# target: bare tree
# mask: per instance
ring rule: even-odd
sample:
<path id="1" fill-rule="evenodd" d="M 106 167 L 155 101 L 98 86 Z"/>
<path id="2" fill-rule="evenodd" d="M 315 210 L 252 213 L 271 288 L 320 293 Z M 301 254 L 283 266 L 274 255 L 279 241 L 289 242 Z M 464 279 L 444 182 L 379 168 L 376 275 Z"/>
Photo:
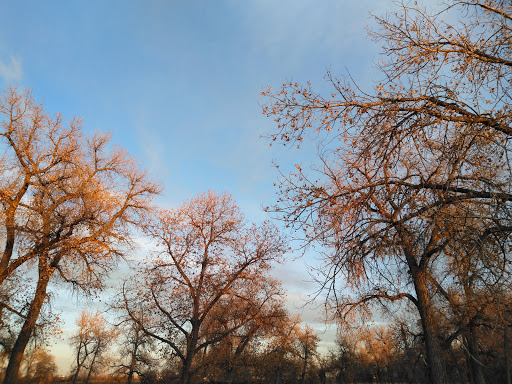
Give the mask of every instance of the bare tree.
<path id="1" fill-rule="evenodd" d="M 318 336 L 314 331 L 313 328 L 306 324 L 304 330 L 300 329 L 297 336 L 298 352 L 299 355 L 303 361 L 301 376 L 301 384 L 304 384 L 306 381 L 306 376 L 308 368 L 312 358 L 316 353 L 317 345 L 320 340 Z"/>
<path id="2" fill-rule="evenodd" d="M 120 361 L 115 365 L 117 373 L 127 376 L 127 384 L 131 384 L 135 376 L 144 377 L 146 371 L 153 367 L 155 358 L 153 352 L 155 348 L 155 340 L 147 335 L 143 330 L 144 318 L 144 313 L 138 313 L 135 317 L 139 321 L 135 321 L 123 311 L 123 302 L 112 303 L 112 308 L 120 313 L 120 320 L 116 327 L 118 328 L 120 337 L 119 341 L 120 345 Z"/>
<path id="3" fill-rule="evenodd" d="M 280 383 L 283 382 L 293 382 L 297 383 L 308 382 L 308 378 L 316 351 L 317 345 L 319 340 L 318 336 L 311 327 L 306 324 L 302 329 L 300 316 L 286 316 L 279 319 L 269 331 L 265 338 L 265 341 L 256 353 L 256 359 L 260 361 L 256 371 L 256 375 L 262 377 L 264 382 Z"/>
<path id="4" fill-rule="evenodd" d="M 82 133 L 79 120 L 75 120 L 65 123 L 60 115 L 52 117 L 45 113 L 43 107 L 35 103 L 29 92 L 20 95 L 16 90 L 8 89 L 0 101 L 0 111 L 2 124 L 1 135 L 4 155 L 1 162 L 0 195 L 2 211 L 2 251 L 0 263 L 0 286 L 4 284 L 21 265 L 29 265 L 37 270 L 37 282 L 31 293 L 30 305 L 23 314 L 23 324 L 14 344 L 3 383 L 15 383 L 23 353 L 47 297 L 47 287 L 51 282 L 64 281 L 85 292 L 102 288 L 102 279 L 122 254 L 122 249 L 129 244 L 129 228 L 140 221 L 141 217 L 148 211 L 151 198 L 159 191 L 159 187 L 148 179 L 146 172 L 139 170 L 135 161 L 122 150 L 109 150 L 109 136 L 101 134 L 87 137 Z"/>
<path id="5" fill-rule="evenodd" d="M 305 230 L 306 241 L 319 241 L 334 251 L 327 258 L 323 286 L 328 289 L 341 316 L 357 306 L 374 301 L 408 299 L 416 306 L 421 320 L 426 346 L 431 382 L 447 383 L 447 376 L 443 361 L 440 330 L 435 318 L 434 295 L 438 292 L 439 284 L 453 254 L 449 252 L 462 229 L 484 239 L 502 233 L 498 242 L 508 242 L 510 231 L 511 174 L 509 164 L 511 129 L 510 97 L 511 65 L 510 56 L 512 9 L 510 2 L 497 0 L 454 1 L 443 13 L 465 14 L 464 21 L 452 25 L 441 19 L 443 12 L 434 15 L 419 6 L 402 4 L 396 13 L 376 19 L 381 28 L 372 35 L 383 43 L 385 56 L 380 66 L 385 79 L 373 92 L 365 92 L 350 80 L 338 79 L 328 74 L 333 87 L 333 93 L 325 97 L 315 92 L 309 84 L 304 86 L 291 82 L 276 91 L 269 89 L 262 94 L 269 98 L 263 112 L 278 122 L 277 132 L 271 135 L 271 140 L 299 144 L 313 133 L 324 140 L 320 141 L 322 156 L 317 175 L 307 172 L 304 166 L 297 164 L 298 173 L 282 176 L 281 198 L 274 210 L 291 225 Z M 343 297 L 339 284 L 344 278 L 358 294 L 354 298 Z M 452 225 L 460 217 L 478 216 L 462 225 Z M 508 253 L 500 253 L 502 265 L 508 265 Z"/>
<path id="6" fill-rule="evenodd" d="M 31 352 L 27 362 L 25 380 L 29 382 L 45 383 L 49 383 L 53 382 L 53 379 L 57 372 L 57 366 L 55 362 L 55 357 L 52 355 L 45 349 L 39 346 L 35 346 Z"/>
<path id="7" fill-rule="evenodd" d="M 251 380 L 251 370 L 249 369 L 255 353 L 259 351 L 261 343 L 271 338 L 276 328 L 283 325 L 283 320 L 288 318 L 283 302 L 281 298 L 270 303 L 262 302 L 259 315 L 248 321 L 244 306 L 240 306 L 235 302 L 219 305 L 215 310 L 216 314 L 212 314 L 213 321 L 208 322 L 207 326 L 222 328 L 218 330 L 211 329 L 206 333 L 229 333 L 223 339 L 214 345 L 209 346 L 208 350 L 204 349 L 204 368 L 205 374 L 210 380 L 228 383 Z"/>
<path id="8" fill-rule="evenodd" d="M 143 327 L 145 333 L 171 348 L 182 363 L 180 383 L 190 383 L 194 370 L 194 358 L 199 352 L 233 334 L 247 324 L 265 316 L 267 309 L 280 299 L 282 293 L 277 282 L 267 275 L 272 262 L 280 259 L 286 247 L 276 228 L 268 224 L 247 226 L 240 211 L 229 195 L 209 192 L 191 200 L 175 210 L 161 212 L 160 217 L 147 227 L 147 232 L 158 244 L 158 254 L 147 261 L 140 271 L 143 284 L 127 286 L 124 292 L 124 304 L 126 312 Z M 144 312 L 145 320 L 139 317 Z M 221 326 L 229 323 L 229 327 Z"/>
<path id="9" fill-rule="evenodd" d="M 76 324 L 78 328 L 77 333 L 73 335 L 70 341 L 75 350 L 76 356 L 75 362 L 76 364 L 73 375 L 73 384 L 77 383 L 82 367 L 87 369 L 86 383 L 88 383 L 92 374 L 97 366 L 99 360 L 112 344 L 118 336 L 117 329 L 109 325 L 103 316 L 98 312 L 93 314 L 86 310 L 83 310 L 77 319 Z"/>

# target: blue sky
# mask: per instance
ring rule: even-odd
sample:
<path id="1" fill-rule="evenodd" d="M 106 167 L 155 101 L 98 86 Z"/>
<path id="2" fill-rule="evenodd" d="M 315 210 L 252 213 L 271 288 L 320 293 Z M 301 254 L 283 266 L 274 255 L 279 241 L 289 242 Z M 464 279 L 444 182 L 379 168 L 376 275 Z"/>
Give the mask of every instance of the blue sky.
<path id="1" fill-rule="evenodd" d="M 249 221 L 260 221 L 267 218 L 260 208 L 275 201 L 277 172 L 271 165 L 272 159 L 282 164 L 308 163 L 314 159 L 314 151 L 306 149 L 300 152 L 280 147 L 269 147 L 261 135 L 272 131 L 275 123 L 262 115 L 258 95 L 266 85 L 277 87 L 286 80 L 302 82 L 310 80 L 318 91 L 329 87 L 323 77 L 327 69 L 342 75 L 347 70 L 365 86 L 379 78 L 372 65 L 379 51 L 378 45 L 366 37 L 366 26 L 372 23 L 369 12 L 381 15 L 394 7 L 391 0 L 259 1 L 130 1 L 56 1 L 50 2 L 21 0 L 0 3 L 0 87 L 13 86 L 32 89 L 37 101 L 43 101 L 48 112 L 83 118 L 85 128 L 91 132 L 99 130 L 112 132 L 113 142 L 127 149 L 166 187 L 158 202 L 162 207 L 172 207 L 206 190 L 227 191 L 232 194 Z M 279 267 L 276 273 L 289 290 L 290 308 L 302 304 L 300 297 L 312 291 L 313 287 L 303 282 L 309 277 L 304 262 L 315 263 L 310 254 L 308 259 L 291 261 Z M 65 330 L 73 327 L 74 314 L 70 307 L 55 304 L 64 311 Z M 303 317 L 309 322 L 316 321 L 316 309 L 303 309 Z M 331 330 L 324 338 L 326 342 L 334 337 Z"/>

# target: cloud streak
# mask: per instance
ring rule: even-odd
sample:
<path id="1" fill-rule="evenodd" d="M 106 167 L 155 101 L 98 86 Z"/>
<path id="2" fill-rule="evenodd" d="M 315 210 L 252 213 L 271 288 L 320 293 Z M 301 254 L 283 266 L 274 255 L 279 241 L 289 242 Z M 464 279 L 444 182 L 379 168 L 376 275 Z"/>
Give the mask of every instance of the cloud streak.
<path id="1" fill-rule="evenodd" d="M 0 58 L 0 78 L 4 80 L 7 84 L 8 83 L 18 82 L 22 80 L 23 77 L 22 60 L 11 55 L 7 58 Z"/>

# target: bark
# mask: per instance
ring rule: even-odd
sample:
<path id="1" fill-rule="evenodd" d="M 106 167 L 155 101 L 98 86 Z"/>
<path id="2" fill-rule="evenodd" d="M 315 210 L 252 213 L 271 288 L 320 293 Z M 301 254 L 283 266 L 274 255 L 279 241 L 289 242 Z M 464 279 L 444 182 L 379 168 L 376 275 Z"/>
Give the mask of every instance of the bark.
<path id="1" fill-rule="evenodd" d="M 17 383 L 19 371 L 25 349 L 31 337 L 36 324 L 36 322 L 46 297 L 47 286 L 51 276 L 51 272 L 46 266 L 46 260 L 40 261 L 39 270 L 39 278 L 35 294 L 25 321 L 13 347 L 5 374 L 3 384 L 13 384 Z"/>
<path id="2" fill-rule="evenodd" d="M 228 367 L 228 369 L 226 371 L 225 378 L 225 382 L 229 384 L 233 383 L 233 379 L 234 375 L 233 369 L 232 367 Z"/>
<path id="3" fill-rule="evenodd" d="M 192 355 L 188 354 L 183 362 L 182 373 L 180 381 L 181 384 L 190 384 L 191 380 L 191 375 Z"/>
<path id="4" fill-rule="evenodd" d="M 447 384 L 448 382 L 443 358 L 441 345 L 437 337 L 436 330 L 437 329 L 432 306 L 429 296 L 426 275 L 425 271 L 413 271 L 414 284 L 417 296 L 417 307 L 420 315 L 425 341 L 430 380 L 432 384 Z"/>
<path id="5" fill-rule="evenodd" d="M 197 344 L 198 340 L 199 328 L 199 323 L 196 319 L 192 319 L 192 329 L 190 337 L 187 343 L 187 351 L 184 361 L 183 359 L 182 373 L 180 383 L 183 384 L 191 384 L 192 375 L 191 368 L 193 359 L 195 355 L 195 351 Z"/>
<path id="6" fill-rule="evenodd" d="M 485 384 L 485 381 L 482 369 L 481 359 L 478 342 L 479 338 L 477 329 L 473 326 L 471 326 L 468 333 L 466 333 L 465 338 L 467 350 L 467 356 L 469 369 L 470 379 L 470 384 Z"/>
<path id="7" fill-rule="evenodd" d="M 301 375 L 301 384 L 305 384 L 306 373 L 307 367 L 308 357 L 308 353 L 309 351 L 307 347 L 305 347 L 305 351 L 303 367 Z"/>
<path id="8" fill-rule="evenodd" d="M 94 365 L 96 361 L 96 359 L 99 353 L 100 347 L 100 345 L 98 344 L 94 353 L 92 361 L 90 365 L 88 374 L 86 379 L 85 384 L 88 384 L 90 380 L 91 375 L 93 371 Z"/>
<path id="9" fill-rule="evenodd" d="M 128 375 L 127 384 L 131 384 L 132 383 L 133 375 L 135 371 L 136 357 L 139 344 L 139 333 L 138 329 L 135 336 L 136 338 L 134 343 L 134 347 L 132 352 L 131 357 Z"/>
<path id="10" fill-rule="evenodd" d="M 15 240 L 14 219 L 8 215 L 5 226 L 6 228 L 6 235 L 5 246 L 1 261 L 0 262 L 0 286 L 8 275 L 7 271 L 10 259 L 11 259 L 14 247 Z"/>
<path id="11" fill-rule="evenodd" d="M 508 335 L 508 324 L 505 324 L 504 331 L 504 351 L 505 357 L 504 355 L 505 360 L 506 376 L 507 380 L 507 384 L 512 384 L 512 382 L 510 370 L 509 356 Z"/>

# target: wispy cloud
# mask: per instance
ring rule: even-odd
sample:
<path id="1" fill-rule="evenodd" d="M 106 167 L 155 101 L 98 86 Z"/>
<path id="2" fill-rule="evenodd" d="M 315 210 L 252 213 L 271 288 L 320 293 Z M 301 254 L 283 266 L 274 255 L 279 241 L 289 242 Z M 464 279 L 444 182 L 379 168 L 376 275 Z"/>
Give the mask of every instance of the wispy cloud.
<path id="1" fill-rule="evenodd" d="M 0 79 L 8 83 L 18 82 L 22 80 L 23 76 L 22 61 L 18 58 L 11 55 L 8 57 L 0 57 Z"/>

